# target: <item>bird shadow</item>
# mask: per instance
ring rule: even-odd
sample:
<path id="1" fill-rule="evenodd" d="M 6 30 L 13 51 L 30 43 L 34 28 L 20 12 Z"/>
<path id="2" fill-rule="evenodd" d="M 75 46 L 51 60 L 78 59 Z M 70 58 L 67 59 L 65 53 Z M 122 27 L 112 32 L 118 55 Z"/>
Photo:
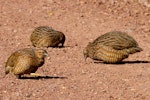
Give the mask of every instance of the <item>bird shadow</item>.
<path id="1" fill-rule="evenodd" d="M 116 63 L 114 64 L 134 64 L 141 63 L 139 64 L 146 63 L 150 63 L 150 61 L 140 61 L 136 60 L 138 61 L 124 61 Z M 111 63 L 99 62 L 95 62 L 97 61 L 93 62 L 97 64 L 101 63 L 105 64 L 109 64 Z"/>
<path id="2" fill-rule="evenodd" d="M 53 46 L 55 47 L 51 47 L 54 48 L 68 48 L 72 46 Z"/>
<path id="3" fill-rule="evenodd" d="M 24 76 L 18 79 L 24 79 L 22 80 L 28 79 L 32 79 L 36 80 L 43 79 L 67 79 L 67 77 L 54 76 L 35 76 L 37 77 L 31 76 Z"/>
<path id="4" fill-rule="evenodd" d="M 124 61 L 117 64 L 133 64 L 142 63 L 140 64 L 145 63 L 150 63 L 150 61 Z"/>

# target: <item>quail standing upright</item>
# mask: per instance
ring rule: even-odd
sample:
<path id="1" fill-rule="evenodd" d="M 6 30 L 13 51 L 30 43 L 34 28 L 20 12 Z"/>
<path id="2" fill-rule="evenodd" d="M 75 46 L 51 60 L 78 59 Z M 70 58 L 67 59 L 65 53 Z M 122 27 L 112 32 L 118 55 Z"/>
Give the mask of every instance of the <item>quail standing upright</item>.
<path id="1" fill-rule="evenodd" d="M 38 74 L 35 74 L 35 73 L 39 67 L 40 67 L 44 64 L 44 60 L 47 55 L 48 55 L 46 51 L 42 49 L 24 48 L 26 49 L 22 49 L 15 52 L 11 54 L 11 55 L 8 59 L 6 63 L 5 70 L 5 74 L 7 74 L 11 72 L 12 73 L 18 78 L 21 78 L 21 75 L 28 74 L 38 76 Z"/>
<path id="2" fill-rule="evenodd" d="M 62 32 L 54 30 L 53 28 L 46 26 L 41 26 L 36 28 L 35 28 L 33 32 L 30 37 L 30 39 L 32 43 L 33 46 L 38 47 L 58 47 L 59 45 L 60 43 L 62 48 L 64 45 L 65 40 L 65 36 Z"/>
<path id="3" fill-rule="evenodd" d="M 85 48 L 83 52 L 84 54 L 85 60 L 88 56 L 89 57 L 95 60 L 99 60 L 104 62 L 107 63 L 116 63 L 121 62 L 121 61 L 129 56 L 129 54 L 131 54 L 142 51 L 142 48 L 139 47 L 137 42 L 130 36 L 127 33 L 118 31 L 112 31 L 100 36 L 92 42 L 89 43 Z"/>

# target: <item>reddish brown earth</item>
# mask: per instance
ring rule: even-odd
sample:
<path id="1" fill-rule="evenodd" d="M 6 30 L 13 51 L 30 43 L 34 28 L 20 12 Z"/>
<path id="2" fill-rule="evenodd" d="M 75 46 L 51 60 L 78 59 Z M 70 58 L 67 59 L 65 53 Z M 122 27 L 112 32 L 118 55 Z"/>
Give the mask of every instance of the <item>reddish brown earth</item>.
<path id="1" fill-rule="evenodd" d="M 0 78 L 0 100 L 150 100 L 150 64 L 146 61 L 150 61 L 150 2 L 145 2 L 149 0 L 145 0 L 83 0 L 14 0 L 0 0 L 0 71 L 1 69 Z M 51 78 L 29 79 L 16 79 L 13 74 L 9 74 L 3 79 L 4 73 L 4 67 L 7 60 L 11 53 L 19 49 L 28 47 L 32 47 L 29 38 L 34 28 L 43 25 L 47 25 L 52 27 L 57 30 L 62 31 L 66 36 L 65 48 L 48 48 L 47 50 L 50 56 L 46 61 L 43 67 L 39 68 L 37 72 L 45 75 L 53 77 Z M 88 43 L 88 42 L 92 41 L 97 37 L 105 33 L 113 30 L 124 31 L 133 36 L 143 50 L 142 52 L 131 55 L 125 61 L 123 64 L 104 64 L 100 62 L 95 62 L 89 58 L 85 64 L 83 53 L 83 49 Z"/>

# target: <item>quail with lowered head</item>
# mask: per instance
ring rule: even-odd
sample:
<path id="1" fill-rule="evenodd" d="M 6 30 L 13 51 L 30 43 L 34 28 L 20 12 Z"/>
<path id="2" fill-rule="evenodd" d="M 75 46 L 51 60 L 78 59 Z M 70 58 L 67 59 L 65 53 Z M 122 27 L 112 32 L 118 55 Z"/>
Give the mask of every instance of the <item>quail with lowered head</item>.
<path id="1" fill-rule="evenodd" d="M 54 30 L 52 27 L 44 26 L 40 26 L 36 28 L 35 28 L 33 32 L 30 37 L 30 39 L 32 43 L 33 46 L 38 47 L 48 47 L 46 48 L 51 47 L 58 47 L 60 43 L 62 48 L 64 46 L 65 38 L 66 40 L 64 33 L 63 33 L 59 31 Z"/>
<path id="2" fill-rule="evenodd" d="M 127 33 L 118 31 L 112 31 L 100 36 L 92 42 L 91 42 L 87 45 L 83 51 L 85 59 L 85 61 L 87 57 L 89 57 L 95 60 L 99 60 L 104 62 L 107 63 L 117 63 L 122 61 L 123 59 L 128 58 L 129 54 L 131 54 L 142 51 L 142 48 L 139 47 L 137 42 L 130 36 Z"/>

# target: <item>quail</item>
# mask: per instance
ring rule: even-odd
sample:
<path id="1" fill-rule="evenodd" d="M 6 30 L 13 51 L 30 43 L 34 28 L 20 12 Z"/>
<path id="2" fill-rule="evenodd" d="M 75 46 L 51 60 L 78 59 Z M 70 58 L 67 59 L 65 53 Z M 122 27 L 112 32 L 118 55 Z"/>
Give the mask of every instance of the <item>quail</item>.
<path id="1" fill-rule="evenodd" d="M 11 54 L 11 55 L 8 59 L 6 63 L 5 70 L 5 75 L 7 75 L 9 73 L 13 73 L 17 78 L 21 78 L 22 75 L 27 74 L 38 76 L 39 75 L 35 73 L 39 67 L 41 67 L 44 63 L 45 59 L 44 61 L 45 58 L 48 54 L 46 50 L 41 49 L 25 48 L 20 50 L 19 50 Z"/>
<path id="2" fill-rule="evenodd" d="M 62 48 L 64 46 L 65 38 L 66 40 L 64 33 L 63 33 L 59 31 L 54 30 L 52 27 L 44 26 L 40 26 L 36 28 L 35 28 L 32 33 L 30 37 L 31 42 L 33 43 L 31 44 L 35 47 L 48 47 L 46 48 L 51 47 L 58 47 L 60 43 Z"/>
<path id="3" fill-rule="evenodd" d="M 86 61 L 87 56 L 88 57 L 92 58 L 90 59 L 98 60 L 102 61 L 106 63 L 117 63 L 122 61 L 123 59 L 128 58 L 129 54 L 134 54 L 134 53 L 142 51 L 142 48 L 139 47 L 137 42 L 130 36 L 127 33 L 118 31 L 114 31 L 106 33 L 105 34 L 100 36 L 92 42 L 89 42 L 89 43 L 85 48 L 83 51 L 83 53 Z"/>

